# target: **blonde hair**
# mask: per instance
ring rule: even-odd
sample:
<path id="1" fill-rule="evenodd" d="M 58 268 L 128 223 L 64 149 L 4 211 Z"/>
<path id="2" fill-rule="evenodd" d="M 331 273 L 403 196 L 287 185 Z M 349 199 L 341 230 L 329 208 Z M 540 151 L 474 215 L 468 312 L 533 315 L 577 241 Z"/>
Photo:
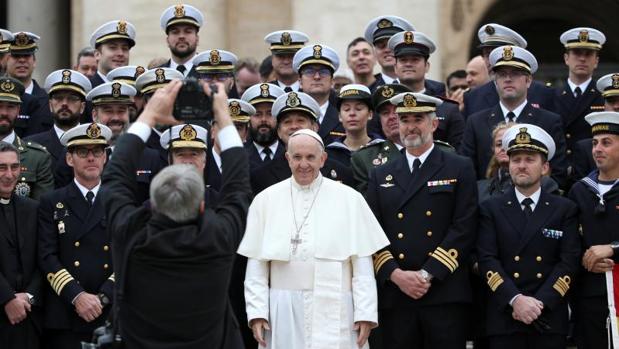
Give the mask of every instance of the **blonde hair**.
<path id="1" fill-rule="evenodd" d="M 497 173 L 500 167 L 501 167 L 495 155 L 493 154 L 490 160 L 485 174 L 487 179 L 493 178 Z M 501 122 L 496 125 L 492 131 L 492 146 L 494 147 L 496 137 L 499 132 L 506 130 L 512 126 L 518 124 L 514 122 Z"/>

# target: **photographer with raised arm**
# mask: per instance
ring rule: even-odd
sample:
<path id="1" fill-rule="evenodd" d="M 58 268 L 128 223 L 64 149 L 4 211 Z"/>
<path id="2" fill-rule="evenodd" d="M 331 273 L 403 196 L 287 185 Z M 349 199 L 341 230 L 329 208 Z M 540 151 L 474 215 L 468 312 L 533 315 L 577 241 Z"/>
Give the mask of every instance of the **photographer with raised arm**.
<path id="1" fill-rule="evenodd" d="M 151 131 L 156 123 L 170 125 L 178 123 L 172 116 L 174 103 L 183 82 L 175 80 L 156 91 L 137 120 L 117 142 L 114 155 L 104 174 L 102 192 L 113 243 L 116 274 L 118 285 L 115 296 L 118 306 L 115 320 L 125 348 L 243 348 L 237 322 L 232 314 L 228 296 L 228 287 L 236 250 L 243 235 L 250 195 L 248 162 L 241 141 L 228 113 L 227 98 L 223 84 L 216 83 L 216 89 L 205 85 L 203 90 L 212 100 L 214 119 L 221 128 L 218 135 L 222 150 L 223 176 L 219 204 L 205 210 L 204 199 L 205 186 L 201 175 L 191 165 L 172 165 L 161 171 L 152 181 L 150 191 L 150 210 L 134 200 L 136 167 Z M 196 136 L 188 133 L 181 136 L 189 139 Z"/>

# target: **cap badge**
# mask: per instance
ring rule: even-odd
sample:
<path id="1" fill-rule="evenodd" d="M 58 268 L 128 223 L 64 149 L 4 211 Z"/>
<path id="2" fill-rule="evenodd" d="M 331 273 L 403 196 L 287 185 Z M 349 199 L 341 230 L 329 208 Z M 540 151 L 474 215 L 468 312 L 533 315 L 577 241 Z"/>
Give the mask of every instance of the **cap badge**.
<path id="1" fill-rule="evenodd" d="M 121 84 L 117 82 L 112 84 L 112 97 L 117 98 L 119 98 L 121 95 Z"/>
<path id="2" fill-rule="evenodd" d="M 181 4 L 175 5 L 174 16 L 178 18 L 186 16 L 185 15 L 185 10 L 183 5 Z"/>
<path id="3" fill-rule="evenodd" d="M 71 71 L 69 70 L 66 70 L 62 71 L 62 83 L 65 84 L 69 84 L 71 81 Z"/>
<path id="4" fill-rule="evenodd" d="M 86 134 L 89 138 L 94 139 L 99 138 L 101 135 L 101 131 L 99 127 L 96 123 L 92 123 L 88 128 L 87 127 Z"/>
<path id="5" fill-rule="evenodd" d="M 239 102 L 235 101 L 231 101 L 229 105 L 229 108 L 230 114 L 232 117 L 240 115 L 241 109 Z"/>
<path id="6" fill-rule="evenodd" d="M 509 61 L 509 60 L 513 59 L 514 56 L 513 49 L 511 46 L 505 46 L 503 49 L 503 54 L 502 56 L 503 60 Z"/>
<path id="7" fill-rule="evenodd" d="M 288 32 L 283 32 L 281 36 L 281 43 L 285 46 L 287 46 L 291 44 L 292 43 L 292 39 L 290 33 Z"/>
<path id="8" fill-rule="evenodd" d="M 268 84 L 264 83 L 260 85 L 260 88 L 261 92 L 260 92 L 262 97 L 269 97 L 270 93 L 269 92 L 269 88 Z"/>
<path id="9" fill-rule="evenodd" d="M 313 46 L 313 57 L 316 59 L 320 59 L 322 56 L 322 47 L 320 45 L 317 45 Z"/>
<path id="10" fill-rule="evenodd" d="M 301 104 L 297 94 L 294 92 L 290 92 L 286 101 L 286 106 L 291 107 L 296 107 Z"/>
<path id="11" fill-rule="evenodd" d="M 525 127 L 523 127 L 519 129 L 520 132 L 516 135 L 515 142 L 517 144 L 527 144 L 531 143 L 531 137 L 529 133 L 527 133 L 527 128 Z"/>
<path id="12" fill-rule="evenodd" d="M 127 23 L 123 20 L 119 20 L 116 28 L 118 33 L 121 34 L 127 34 Z"/>
<path id="13" fill-rule="evenodd" d="M 489 35 L 491 35 L 495 34 L 495 28 L 493 26 L 489 25 L 487 25 L 484 29 L 485 33 Z"/>
<path id="14" fill-rule="evenodd" d="M 28 37 L 25 33 L 21 32 L 15 36 L 15 44 L 18 46 L 26 46 L 28 43 Z"/>
<path id="15" fill-rule="evenodd" d="M 164 83 L 165 81 L 165 73 L 164 69 L 160 68 L 157 68 L 159 69 L 156 69 L 155 74 L 156 75 L 155 79 L 157 83 Z"/>
<path id="16" fill-rule="evenodd" d="M 579 32 L 578 38 L 579 42 L 585 42 L 589 41 L 589 34 L 587 30 L 583 30 Z"/>
<path id="17" fill-rule="evenodd" d="M 407 44 L 413 44 L 414 42 L 414 36 L 412 32 L 410 31 L 408 31 L 404 33 L 404 43 Z"/>
<path id="18" fill-rule="evenodd" d="M 0 89 L 4 92 L 10 93 L 11 92 L 15 89 L 15 86 L 13 82 L 9 81 L 5 81 L 0 84 Z"/>
<path id="19" fill-rule="evenodd" d="M 136 79 L 145 72 L 145 68 L 142 66 L 137 66 L 135 71 L 134 78 L 135 79 Z"/>
<path id="20" fill-rule="evenodd" d="M 612 88 L 617 89 L 619 89 L 619 74 L 614 74 L 611 76 L 612 82 Z"/>
<path id="21" fill-rule="evenodd" d="M 408 108 L 415 107 L 417 106 L 417 102 L 413 94 L 406 94 L 403 98 L 403 105 Z"/>
<path id="22" fill-rule="evenodd" d="M 211 65 L 217 65 L 221 62 L 221 58 L 218 50 L 211 50 L 210 53 L 210 61 Z"/>
<path id="23" fill-rule="evenodd" d="M 187 124 L 180 130 L 179 135 L 179 136 L 182 140 L 187 141 L 195 140 L 197 136 L 197 131 L 191 125 Z"/>
<path id="24" fill-rule="evenodd" d="M 394 89 L 390 87 L 384 87 L 381 93 L 382 96 L 386 98 L 388 98 L 392 97 L 394 93 Z"/>
<path id="25" fill-rule="evenodd" d="M 389 20 L 385 18 L 382 18 L 377 24 L 377 26 L 379 29 L 391 27 L 393 26 L 393 23 Z"/>

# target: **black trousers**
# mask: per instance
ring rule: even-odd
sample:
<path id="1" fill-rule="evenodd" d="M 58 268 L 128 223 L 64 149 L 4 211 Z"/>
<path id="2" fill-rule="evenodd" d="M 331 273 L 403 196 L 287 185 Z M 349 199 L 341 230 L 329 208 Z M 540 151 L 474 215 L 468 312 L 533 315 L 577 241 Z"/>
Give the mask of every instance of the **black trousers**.
<path id="1" fill-rule="evenodd" d="M 427 306 L 411 308 L 400 308 L 384 310 L 379 310 L 379 323 L 381 328 L 383 347 L 391 349 L 432 349 L 436 348 L 447 349 L 461 349 L 466 347 L 467 330 L 469 327 L 467 323 L 469 305 L 465 304 L 442 304 L 444 305 Z"/>
<path id="2" fill-rule="evenodd" d="M 565 335 L 549 334 L 545 335 L 534 333 L 520 333 L 516 334 L 501 336 L 493 336 L 489 337 L 489 348 L 492 349 L 565 349 L 567 344 Z"/>
<path id="3" fill-rule="evenodd" d="M 15 325 L 6 324 L 6 326 L 0 324 L 0 348 L 4 348 L 35 349 L 39 349 L 39 332 L 36 328 L 31 320 L 27 318 L 23 321 Z"/>
<path id="4" fill-rule="evenodd" d="M 606 297 L 596 297 L 594 298 L 581 298 L 575 300 L 576 321 L 575 326 L 576 342 L 578 349 L 604 349 L 608 348 L 608 337 L 607 320 L 609 312 Z"/>
<path id="5" fill-rule="evenodd" d="M 92 334 L 86 333 L 79 333 L 73 332 L 69 330 L 48 330 L 44 330 L 43 340 L 42 341 L 44 349 L 81 349 L 81 342 L 91 342 L 92 338 Z"/>

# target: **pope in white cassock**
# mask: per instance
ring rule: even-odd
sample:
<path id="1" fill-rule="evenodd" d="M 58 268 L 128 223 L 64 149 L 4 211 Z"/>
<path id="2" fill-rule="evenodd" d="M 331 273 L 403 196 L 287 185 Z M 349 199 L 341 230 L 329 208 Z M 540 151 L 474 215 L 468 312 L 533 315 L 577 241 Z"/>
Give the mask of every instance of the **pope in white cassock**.
<path id="1" fill-rule="evenodd" d="M 290 137 L 286 154 L 293 176 L 268 188 L 256 196 L 249 209 L 246 232 L 237 253 L 248 257 L 245 285 L 247 318 L 260 347 L 275 349 L 339 349 L 368 348 L 367 338 L 371 329 L 377 326 L 377 294 L 372 261 L 372 254 L 389 243 L 382 229 L 362 196 L 351 188 L 321 176 L 320 169 L 327 157 L 321 137 L 312 130 L 303 129 L 296 132 Z"/>

